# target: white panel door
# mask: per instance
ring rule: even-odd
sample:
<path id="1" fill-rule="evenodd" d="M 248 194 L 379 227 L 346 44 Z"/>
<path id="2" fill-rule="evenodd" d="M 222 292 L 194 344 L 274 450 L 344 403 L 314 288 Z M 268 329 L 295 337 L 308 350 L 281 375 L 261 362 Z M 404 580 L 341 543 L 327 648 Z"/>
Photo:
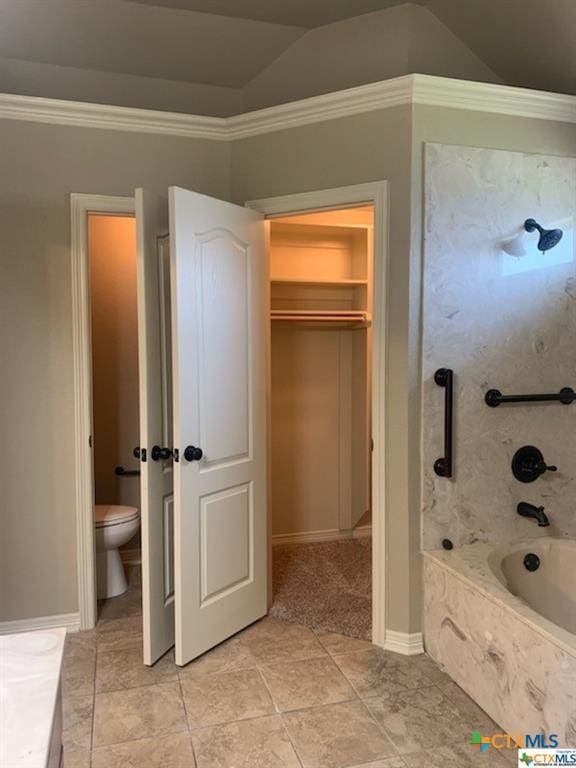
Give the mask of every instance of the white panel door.
<path id="1" fill-rule="evenodd" d="M 169 189 L 171 254 L 174 427 L 174 443 L 179 449 L 179 462 L 174 464 L 175 588 L 176 664 L 183 665 L 265 614 L 267 606 L 266 369 L 267 224 L 257 212 L 178 188 Z"/>
<path id="2" fill-rule="evenodd" d="M 162 450 L 171 447 L 171 409 L 170 270 L 169 250 L 165 237 L 168 227 L 166 200 L 137 189 L 136 194 L 139 361 L 141 505 L 143 629 L 143 655 L 145 664 L 151 665 L 174 645 L 173 499 L 173 473 L 171 455 L 162 458 Z"/>

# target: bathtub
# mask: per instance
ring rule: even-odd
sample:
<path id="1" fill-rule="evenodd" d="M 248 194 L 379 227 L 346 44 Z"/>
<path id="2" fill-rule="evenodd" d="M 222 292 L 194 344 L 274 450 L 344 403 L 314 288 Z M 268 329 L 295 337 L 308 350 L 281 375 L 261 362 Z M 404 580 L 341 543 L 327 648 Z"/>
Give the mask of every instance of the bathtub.
<path id="1" fill-rule="evenodd" d="M 560 746 L 576 746 L 576 541 L 542 537 L 497 547 L 479 543 L 448 551 L 423 552 L 424 594 L 424 642 L 427 651 L 445 670 L 490 716 L 505 732 L 525 735 L 535 733 L 558 734 Z"/>
<path id="2" fill-rule="evenodd" d="M 542 538 L 519 543 L 509 547 L 500 547 L 489 555 L 488 563 L 492 572 L 500 583 L 543 618 L 574 635 L 576 641 L 576 541 L 571 540 Z M 553 628 L 548 627 L 549 631 L 555 632 Z M 564 638 L 568 643 L 572 638 Z M 534 563 L 533 555 L 538 559 Z M 535 566 L 535 570 L 528 569 Z"/>

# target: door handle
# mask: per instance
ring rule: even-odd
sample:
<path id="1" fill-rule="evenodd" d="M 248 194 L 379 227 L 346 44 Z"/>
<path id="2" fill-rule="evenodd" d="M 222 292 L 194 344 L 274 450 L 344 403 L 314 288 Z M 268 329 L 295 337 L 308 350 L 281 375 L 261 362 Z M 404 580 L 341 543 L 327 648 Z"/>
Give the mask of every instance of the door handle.
<path id="1" fill-rule="evenodd" d="M 184 457 L 188 462 L 195 461 L 199 461 L 203 458 L 203 453 L 202 449 L 191 445 L 190 445 L 185 448 L 184 453 Z"/>
<path id="2" fill-rule="evenodd" d="M 153 445 L 151 452 L 151 456 L 152 460 L 156 461 L 169 459 L 172 455 L 172 449 L 165 447 L 161 447 L 157 445 Z"/>

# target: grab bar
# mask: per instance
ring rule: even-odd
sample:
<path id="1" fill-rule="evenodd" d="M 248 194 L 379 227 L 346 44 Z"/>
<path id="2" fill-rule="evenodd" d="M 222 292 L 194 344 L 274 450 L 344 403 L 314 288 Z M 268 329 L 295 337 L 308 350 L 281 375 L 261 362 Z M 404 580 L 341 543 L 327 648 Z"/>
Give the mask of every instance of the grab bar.
<path id="1" fill-rule="evenodd" d="M 454 375 L 453 370 L 446 368 L 439 368 L 434 375 L 434 380 L 437 385 L 445 389 L 444 412 L 444 456 L 436 460 L 434 464 L 434 471 L 439 476 L 451 479 L 453 471 L 453 381 Z"/>
<path id="2" fill-rule="evenodd" d="M 140 476 L 141 473 L 139 469 L 137 470 L 127 470 L 123 468 L 125 467 L 120 466 L 116 466 L 114 471 L 115 475 L 120 476 Z"/>
<path id="3" fill-rule="evenodd" d="M 566 387 L 561 389 L 559 393 L 545 394 L 537 394 L 503 395 L 498 389 L 491 389 L 486 392 L 485 399 L 486 404 L 491 407 L 497 407 L 503 403 L 518 403 L 541 402 L 559 402 L 563 404 L 568 405 L 576 400 L 576 392 L 570 387 Z"/>

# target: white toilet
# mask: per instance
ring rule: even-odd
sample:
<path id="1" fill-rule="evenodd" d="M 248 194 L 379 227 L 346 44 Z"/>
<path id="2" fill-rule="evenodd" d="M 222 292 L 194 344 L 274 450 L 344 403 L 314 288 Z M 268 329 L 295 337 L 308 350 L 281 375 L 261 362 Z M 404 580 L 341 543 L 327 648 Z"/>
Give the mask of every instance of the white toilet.
<path id="1" fill-rule="evenodd" d="M 128 587 L 127 581 L 118 548 L 129 541 L 137 532 L 140 526 L 140 513 L 137 507 L 114 505 L 95 505 L 94 510 L 96 533 L 97 571 L 97 593 L 98 599 L 115 597 L 124 593 Z"/>

